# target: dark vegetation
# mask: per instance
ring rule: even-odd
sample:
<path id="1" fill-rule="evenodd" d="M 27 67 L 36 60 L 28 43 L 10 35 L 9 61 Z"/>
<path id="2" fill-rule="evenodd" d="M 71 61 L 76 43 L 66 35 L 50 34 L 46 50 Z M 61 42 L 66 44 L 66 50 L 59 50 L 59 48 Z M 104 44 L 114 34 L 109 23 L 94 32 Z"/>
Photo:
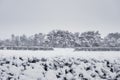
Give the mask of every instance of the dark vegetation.
<path id="1" fill-rule="evenodd" d="M 120 51 L 120 47 L 77 47 L 79 48 L 75 48 L 75 51 Z"/>

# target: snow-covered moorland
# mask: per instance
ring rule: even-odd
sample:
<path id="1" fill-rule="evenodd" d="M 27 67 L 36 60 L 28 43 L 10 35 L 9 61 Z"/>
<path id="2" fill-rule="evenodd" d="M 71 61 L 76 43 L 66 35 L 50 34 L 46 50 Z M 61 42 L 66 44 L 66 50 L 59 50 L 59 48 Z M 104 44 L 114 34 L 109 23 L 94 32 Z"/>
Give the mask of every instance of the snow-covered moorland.
<path id="1" fill-rule="evenodd" d="M 6 50 L 0 50 L 0 80 L 120 80 L 120 52 L 106 51 L 107 52 L 98 52 L 80 51 L 75 51 L 72 49 L 56 49 L 53 51 L 24 51 Z"/>

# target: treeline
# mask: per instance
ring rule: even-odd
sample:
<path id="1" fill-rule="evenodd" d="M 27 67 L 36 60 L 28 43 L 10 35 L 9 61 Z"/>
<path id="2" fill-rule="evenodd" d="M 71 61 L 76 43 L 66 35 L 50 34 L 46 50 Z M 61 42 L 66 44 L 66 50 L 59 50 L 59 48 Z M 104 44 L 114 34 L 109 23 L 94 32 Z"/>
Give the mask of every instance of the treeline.
<path id="1" fill-rule="evenodd" d="M 99 32 L 100 31 L 89 31 L 81 33 L 78 32 L 74 33 L 68 31 L 60 30 L 54 30 L 48 33 L 49 34 L 44 34 L 42 33 L 36 34 L 29 36 L 29 37 L 25 35 L 17 36 L 13 34 L 12 34 L 10 39 L 0 40 L 0 46 L 10 46 L 8 47 L 12 46 L 19 47 L 25 46 L 26 47 L 30 46 L 45 47 L 62 48 L 67 48 L 84 47 L 120 47 L 120 33 L 110 33 L 106 36 L 103 39 L 101 36 Z"/>

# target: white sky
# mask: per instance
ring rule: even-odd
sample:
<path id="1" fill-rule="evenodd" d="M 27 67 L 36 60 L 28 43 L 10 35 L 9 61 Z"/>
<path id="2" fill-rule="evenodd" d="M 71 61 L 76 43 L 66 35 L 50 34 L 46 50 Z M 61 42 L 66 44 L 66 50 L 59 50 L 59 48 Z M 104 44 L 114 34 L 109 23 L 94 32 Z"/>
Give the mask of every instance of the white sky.
<path id="1" fill-rule="evenodd" d="M 0 37 L 1 39 L 10 37 L 11 34 L 21 35 L 23 34 L 30 35 L 41 32 L 44 33 L 50 32 L 51 30 L 55 29 L 68 30 L 74 32 L 82 32 L 92 30 L 99 30 L 102 35 L 102 36 L 106 36 L 108 33 L 113 32 L 120 32 L 120 0 L 0 0 Z"/>

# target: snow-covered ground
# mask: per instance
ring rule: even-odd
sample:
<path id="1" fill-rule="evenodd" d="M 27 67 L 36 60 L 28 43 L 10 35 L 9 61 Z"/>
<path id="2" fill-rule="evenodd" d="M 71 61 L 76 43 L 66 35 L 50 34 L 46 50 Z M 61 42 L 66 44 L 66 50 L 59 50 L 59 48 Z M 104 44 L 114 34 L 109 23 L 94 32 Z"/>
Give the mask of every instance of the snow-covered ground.
<path id="1" fill-rule="evenodd" d="M 120 52 L 114 51 L 116 52 L 110 51 L 111 52 L 107 51 L 103 52 L 104 51 L 99 52 L 95 51 L 96 52 L 88 51 L 74 51 L 74 49 L 69 49 L 65 48 L 67 49 L 56 49 L 53 51 L 26 51 L 6 50 L 0 50 L 0 80 L 120 80 Z"/>
<path id="2" fill-rule="evenodd" d="M 104 59 L 113 59 L 120 58 L 120 51 L 74 51 L 74 49 L 64 48 L 66 49 L 55 49 L 52 51 L 38 51 L 24 50 L 0 50 L 0 55 L 7 57 L 12 56 L 16 56 L 31 57 L 57 57 L 55 56 L 59 57 L 57 56 L 70 57 L 79 57 L 83 58 L 81 57 L 85 58 L 89 58 Z"/>

